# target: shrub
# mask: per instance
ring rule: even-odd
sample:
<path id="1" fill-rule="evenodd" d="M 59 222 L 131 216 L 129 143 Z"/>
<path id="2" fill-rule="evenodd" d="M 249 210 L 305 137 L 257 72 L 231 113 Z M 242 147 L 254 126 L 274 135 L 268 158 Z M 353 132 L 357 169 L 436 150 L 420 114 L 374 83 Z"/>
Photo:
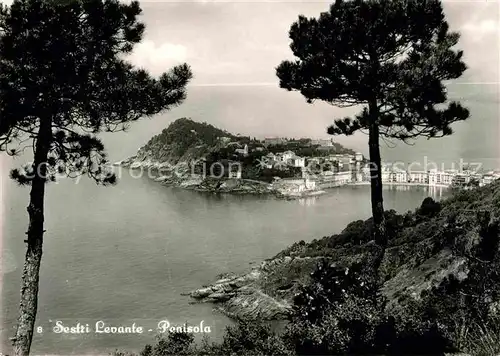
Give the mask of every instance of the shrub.
<path id="1" fill-rule="evenodd" d="M 292 355 L 290 346 L 276 333 L 272 330 L 269 324 L 264 323 L 240 321 L 237 326 L 228 327 L 221 344 L 212 344 L 212 350 L 218 355 Z"/>
<path id="2" fill-rule="evenodd" d="M 371 234 L 371 230 L 369 226 L 362 220 L 358 220 L 350 223 L 347 226 L 342 232 L 338 239 L 344 242 L 350 242 L 353 244 L 359 244 L 363 242 L 370 241 L 372 237 Z"/>
<path id="3" fill-rule="evenodd" d="M 374 354 L 439 354 L 446 351 L 453 351 L 452 342 L 436 320 L 426 318 L 419 308 L 414 307 L 410 316 L 394 316 L 386 313 L 386 301 L 379 293 L 379 288 L 372 274 L 360 264 L 345 268 L 332 265 L 323 260 L 311 277 L 311 284 L 302 288 L 301 292 L 295 298 L 294 313 L 285 336 L 293 346 L 298 355 Z"/>
<path id="4" fill-rule="evenodd" d="M 420 218 L 424 217 L 431 218 L 437 215 L 441 210 L 441 204 L 430 197 L 426 197 L 423 201 L 419 209 L 417 209 L 417 214 Z"/>
<path id="5" fill-rule="evenodd" d="M 172 333 L 168 333 L 166 336 L 162 335 L 158 336 L 157 343 L 153 346 L 147 344 L 141 352 L 139 356 L 169 356 L 180 355 L 194 355 L 196 352 L 194 345 L 194 335 L 189 333 L 177 332 Z"/>
<path id="6" fill-rule="evenodd" d="M 499 355 L 500 353 L 500 317 L 494 317 L 488 321 L 480 323 L 476 322 L 473 323 L 465 322 L 461 324 L 460 331 L 457 338 L 459 349 L 472 355 L 482 356 Z"/>
<path id="7" fill-rule="evenodd" d="M 221 343 L 211 342 L 206 337 L 198 346 L 194 342 L 194 335 L 187 333 L 177 332 L 158 337 L 157 343 L 154 346 L 148 345 L 141 351 L 140 356 L 213 356 L 225 355 L 230 356 L 235 355 L 253 356 L 276 355 L 293 355 L 291 347 L 286 344 L 285 340 L 272 330 L 270 326 L 264 323 L 240 321 L 236 326 L 227 327 Z M 124 356 L 125 354 L 117 352 L 113 356 Z"/>

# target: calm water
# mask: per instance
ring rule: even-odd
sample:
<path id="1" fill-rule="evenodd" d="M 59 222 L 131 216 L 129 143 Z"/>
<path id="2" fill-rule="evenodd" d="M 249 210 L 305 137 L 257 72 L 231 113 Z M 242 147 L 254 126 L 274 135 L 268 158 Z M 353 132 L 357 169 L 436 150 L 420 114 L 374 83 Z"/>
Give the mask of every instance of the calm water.
<path id="1" fill-rule="evenodd" d="M 34 337 L 33 352 L 37 354 L 55 353 L 102 354 L 120 348 L 135 350 L 153 339 L 153 334 L 126 336 L 75 335 L 71 337 L 53 333 L 50 328 L 57 319 L 70 326 L 78 322 L 93 324 L 99 320 L 121 325 L 135 323 L 153 328 L 159 320 L 167 319 L 172 323 L 188 322 L 197 326 L 201 320 L 212 327 L 212 336 L 217 337 L 228 322 L 226 318 L 211 311 L 213 306 L 206 304 L 191 305 L 188 298 L 179 295 L 210 282 L 220 273 L 245 271 L 252 264 L 272 256 L 295 241 L 310 240 L 338 232 L 351 220 L 369 217 L 369 187 L 334 189 L 326 196 L 294 201 L 283 201 L 259 197 L 215 196 L 165 187 L 144 177 L 136 179 L 125 173 L 117 186 L 108 188 L 96 187 L 92 181 L 84 180 L 77 184 L 67 180 L 49 187 L 47 194 L 46 239 L 41 271 L 38 324 L 44 331 Z M 20 278 L 24 253 L 23 239 L 27 219 L 26 214 L 27 190 L 6 182 L 5 197 L 3 253 L 3 339 L 6 344 L 16 317 Z M 443 191 L 428 192 L 423 189 L 392 189 L 385 192 L 386 207 L 402 211 L 414 208 L 429 194 L 439 198 Z"/>
<path id="2" fill-rule="evenodd" d="M 50 331 L 51 321 L 61 320 L 68 325 L 79 322 L 93 324 L 100 319 L 113 324 L 138 324 L 154 328 L 159 320 L 167 319 L 173 324 L 187 322 L 196 326 L 202 320 L 212 327 L 212 337 L 218 337 L 229 320 L 212 312 L 212 306 L 205 304 L 191 305 L 189 299 L 179 295 L 208 283 L 221 273 L 242 271 L 299 240 L 308 241 L 338 232 L 349 222 L 370 216 L 369 186 L 331 190 L 327 196 L 295 201 L 281 201 L 259 197 L 214 196 L 167 188 L 146 178 L 135 179 L 124 173 L 120 182 L 116 187 L 102 188 L 87 180 L 75 184 L 68 180 L 49 186 L 46 198 L 46 234 L 41 272 L 39 307 L 37 326 L 43 326 L 43 332 L 35 336 L 32 350 L 34 354 L 105 354 L 117 348 L 137 350 L 154 339 L 152 334 L 125 336 L 76 335 L 72 337 L 63 337 Z M 120 160 L 131 155 L 153 135 L 158 133 L 176 118 L 186 116 L 198 121 L 205 121 L 232 132 L 260 137 L 267 135 L 326 137 L 325 128 L 336 118 L 351 114 L 325 105 L 307 105 L 300 96 L 275 88 L 191 88 L 186 103 L 169 113 L 133 125 L 130 132 L 103 136 L 111 160 Z M 487 169 L 500 168 L 498 109 L 498 86 L 462 86 L 449 88 L 455 97 L 464 99 L 471 110 L 471 120 L 453 126 L 456 134 L 443 139 L 417 141 L 414 146 L 399 144 L 394 147 L 382 146 L 382 155 L 385 160 L 424 163 L 426 157 L 446 170 L 461 159 L 467 162 L 479 162 Z M 25 251 L 23 241 L 27 225 L 28 189 L 15 186 L 7 177 L 8 168 L 4 166 L 0 176 L 4 178 L 0 209 L 2 220 L 2 342 L 7 346 L 17 314 L 21 270 Z M 402 212 L 416 207 L 427 196 L 441 197 L 444 191 L 426 191 L 422 188 L 385 189 L 385 208 Z M 339 137 L 338 142 L 366 153 L 368 140 L 361 134 L 349 138 Z M 492 100 L 476 101 L 476 97 L 489 95 Z M 18 167 L 25 159 L 14 163 Z"/>

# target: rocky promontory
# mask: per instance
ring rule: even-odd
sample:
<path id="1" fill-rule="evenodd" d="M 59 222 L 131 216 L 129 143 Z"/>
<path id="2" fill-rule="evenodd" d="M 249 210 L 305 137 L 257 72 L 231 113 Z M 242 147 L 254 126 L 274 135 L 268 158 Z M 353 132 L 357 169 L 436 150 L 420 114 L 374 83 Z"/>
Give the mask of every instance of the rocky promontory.
<path id="1" fill-rule="evenodd" d="M 233 134 L 205 123 L 200 123 L 184 117 L 173 122 L 159 134 L 153 137 L 132 156 L 114 164 L 132 169 L 147 171 L 148 176 L 163 184 L 200 191 L 218 193 L 272 195 L 281 198 L 293 199 L 322 194 L 324 191 L 296 181 L 301 180 L 303 167 L 291 165 L 279 168 L 265 164 L 265 156 L 277 150 L 281 152 L 291 149 L 286 146 L 270 149 L 257 139 Z M 315 152 L 315 148 L 303 143 L 304 147 L 296 146 L 296 150 L 301 150 L 309 155 Z M 334 149 L 350 151 L 339 145 Z"/>
<path id="2" fill-rule="evenodd" d="M 486 229 L 495 232 L 500 206 L 500 181 L 489 186 L 458 194 L 437 204 L 439 208 L 429 209 L 428 201 L 414 211 L 401 215 L 393 211 L 386 211 L 387 230 L 391 236 L 380 270 L 381 293 L 388 299 L 387 307 L 397 311 L 404 310 L 407 300 L 419 301 L 422 293 L 438 286 L 446 280 L 467 281 L 472 268 L 477 268 L 477 258 L 470 257 L 479 249 Z M 371 238 L 372 219 L 352 222 L 340 234 L 326 237 L 309 243 L 299 242 L 244 274 L 227 277 L 216 281 L 208 286 L 189 292 L 189 296 L 198 302 L 213 302 L 216 309 L 234 318 L 268 320 L 285 319 L 292 311 L 293 298 L 302 286 L 310 283 L 310 276 L 321 259 L 333 264 L 348 267 L 354 263 L 368 263 L 376 248 Z M 476 211 L 485 211 L 487 218 L 480 220 Z M 467 206 L 472 206 L 476 209 L 471 213 Z"/>
<path id="3" fill-rule="evenodd" d="M 218 280 L 208 286 L 192 291 L 188 295 L 197 301 L 214 303 L 217 310 L 232 318 L 251 320 L 275 320 L 286 319 L 292 311 L 293 298 L 301 285 L 307 283 L 309 274 L 315 269 L 317 262 L 321 259 L 329 259 L 333 265 L 339 261 L 329 256 L 319 257 L 293 257 L 287 256 L 263 262 L 261 266 L 253 269 L 248 273 Z M 385 282 L 382 289 L 383 293 L 390 300 L 389 307 L 398 308 L 398 297 L 402 295 L 410 296 L 417 299 L 423 290 L 427 290 L 439 284 L 446 277 L 452 274 L 459 280 L 466 278 L 468 271 L 464 259 L 454 256 L 450 250 L 444 250 L 426 260 L 421 264 L 414 267 L 406 265 L 400 266 L 398 273 L 392 278 Z M 294 270 L 300 270 L 300 275 L 289 274 Z M 389 254 L 384 263 L 390 263 Z"/>

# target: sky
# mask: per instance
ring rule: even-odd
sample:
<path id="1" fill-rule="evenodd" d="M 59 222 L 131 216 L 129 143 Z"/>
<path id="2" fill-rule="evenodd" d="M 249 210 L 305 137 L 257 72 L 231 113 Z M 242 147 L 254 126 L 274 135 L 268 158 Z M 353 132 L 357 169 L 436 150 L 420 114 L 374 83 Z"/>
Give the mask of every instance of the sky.
<path id="1" fill-rule="evenodd" d="M 169 0 L 140 1 L 143 12 L 140 18 L 146 25 L 146 32 L 142 43 L 136 46 L 134 53 L 129 59 L 135 64 L 149 70 L 154 74 L 160 74 L 176 64 L 187 62 L 192 66 L 195 76 L 191 86 L 253 85 L 275 85 L 277 81 L 274 69 L 283 59 L 293 59 L 289 46 L 288 30 L 299 14 L 314 17 L 327 10 L 331 1 L 263 0 L 236 1 L 196 0 L 173 1 Z M 452 0 L 443 2 L 446 16 L 452 30 L 459 31 L 462 35 L 459 46 L 465 51 L 465 59 L 470 68 L 460 81 L 473 82 L 498 82 L 499 72 L 499 20 L 500 4 L 499 0 Z M 13 0 L 0 0 L 1 3 L 10 4 Z"/>
<path id="2" fill-rule="evenodd" d="M 143 43 L 137 46 L 135 52 L 131 57 L 132 62 L 158 74 L 177 63 L 186 62 L 192 66 L 195 76 L 192 85 L 208 86 L 227 85 L 275 85 L 277 81 L 274 69 L 283 59 L 293 59 L 289 46 L 288 30 L 299 14 L 314 18 L 327 9 L 331 2 L 327 1 L 216 1 L 172 1 L 141 2 L 143 10 L 142 20 L 147 28 Z M 460 46 L 465 52 L 465 60 L 470 68 L 461 81 L 472 82 L 498 82 L 499 72 L 499 1 L 471 0 L 473 1 L 444 1 L 444 7 L 446 16 L 452 30 L 459 31 L 462 35 Z"/>
<path id="3" fill-rule="evenodd" d="M 152 136 L 158 133 L 171 122 L 180 117 L 190 117 L 194 120 L 207 122 L 235 133 L 259 137 L 274 136 L 327 138 L 326 127 L 336 119 L 357 113 L 358 108 L 339 109 L 320 102 L 309 105 L 299 93 L 279 89 L 275 68 L 282 60 L 294 58 L 289 47 L 288 30 L 300 14 L 315 18 L 322 12 L 328 10 L 331 1 L 277 1 L 227 1 L 199 0 L 165 1 L 140 1 L 143 12 L 139 19 L 146 24 L 145 36 L 128 59 L 137 66 L 143 67 L 156 76 L 181 63 L 187 63 L 192 67 L 194 78 L 189 85 L 187 99 L 182 105 L 151 120 L 143 120 L 133 125 L 128 134 L 103 135 L 112 157 L 126 156 L 133 153 Z M 462 128 L 456 123 L 457 134 L 453 141 L 442 139 L 424 146 L 433 151 L 445 149 L 451 145 L 464 145 L 465 136 L 471 134 L 486 137 L 496 143 L 500 134 L 498 122 L 499 114 L 500 38 L 499 27 L 500 0 L 489 1 L 481 0 L 457 1 L 443 1 L 446 18 L 452 30 L 462 33 L 458 47 L 464 50 L 464 59 L 469 68 L 462 77 L 448 86 L 450 99 L 461 100 L 472 111 L 469 126 Z M 363 152 L 367 152 L 366 139 L 362 134 L 351 137 L 336 137 L 336 141 Z M 496 155 L 500 157 L 498 147 L 491 143 L 487 150 L 496 150 Z"/>
<path id="4" fill-rule="evenodd" d="M 141 2 L 143 10 L 142 20 L 147 25 L 143 43 L 138 46 L 129 60 L 158 74 L 175 64 L 186 62 L 191 65 L 195 76 L 190 85 L 187 102 L 162 117 L 170 121 L 179 116 L 187 116 L 199 121 L 205 121 L 237 133 L 259 136 L 318 137 L 327 138 L 326 129 L 334 120 L 357 112 L 359 108 L 341 109 L 319 102 L 309 105 L 299 93 L 291 93 L 279 88 L 275 68 L 282 60 L 294 58 L 289 47 L 288 30 L 300 14 L 314 18 L 328 9 L 331 1 L 191 1 L 182 2 Z M 500 134 L 498 122 L 500 65 L 499 28 L 500 1 L 443 1 L 444 11 L 451 30 L 461 32 L 461 38 L 458 47 L 463 50 L 468 69 L 461 78 L 448 86 L 450 99 L 460 100 L 472 110 L 469 126 L 461 128 L 457 123 L 458 136 L 451 140 L 444 139 L 429 143 L 418 143 L 427 150 L 438 151 L 454 146 L 461 150 L 471 132 L 478 136 L 475 141 L 497 141 Z M 337 141 L 363 152 L 367 151 L 366 136 L 359 134 L 352 137 L 336 137 Z M 399 153 L 390 147 L 399 147 L 407 153 L 414 148 L 388 143 L 382 149 L 396 157 Z M 492 143 L 486 148 L 500 157 L 498 145 Z M 472 154 L 485 156 L 484 152 Z M 147 126 L 138 131 L 147 130 Z"/>

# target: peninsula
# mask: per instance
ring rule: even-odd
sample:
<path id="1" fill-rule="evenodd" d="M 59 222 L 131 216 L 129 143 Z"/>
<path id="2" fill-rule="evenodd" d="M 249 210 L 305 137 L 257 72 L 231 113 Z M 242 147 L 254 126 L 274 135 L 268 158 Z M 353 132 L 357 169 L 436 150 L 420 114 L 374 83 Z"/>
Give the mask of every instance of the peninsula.
<path id="1" fill-rule="evenodd" d="M 346 164 L 356 156 L 356 152 L 330 140 L 315 140 L 308 138 L 295 139 L 281 138 L 266 138 L 262 140 L 245 136 L 235 135 L 205 123 L 200 123 L 183 117 L 172 123 L 158 135 L 154 136 L 147 144 L 139 149 L 137 154 L 116 164 L 133 169 L 147 170 L 149 175 L 158 182 L 183 188 L 211 192 L 249 194 L 273 194 L 280 197 L 298 197 L 321 194 L 323 188 L 329 187 L 316 178 L 310 169 L 311 165 L 320 170 L 318 163 L 327 164 L 339 173 Z"/>

